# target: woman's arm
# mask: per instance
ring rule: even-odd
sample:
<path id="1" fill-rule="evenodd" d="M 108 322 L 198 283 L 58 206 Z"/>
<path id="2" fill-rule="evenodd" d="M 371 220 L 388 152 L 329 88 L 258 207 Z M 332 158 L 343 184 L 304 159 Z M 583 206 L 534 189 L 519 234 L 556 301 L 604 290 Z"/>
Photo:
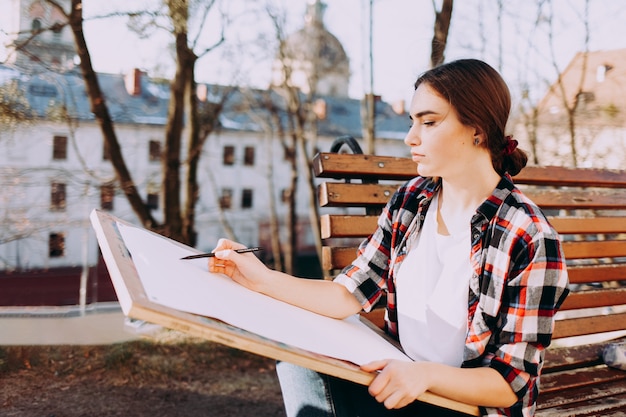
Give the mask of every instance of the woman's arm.
<path id="1" fill-rule="evenodd" d="M 361 304 L 343 285 L 325 280 L 299 278 L 267 268 L 254 254 L 239 254 L 233 249 L 241 249 L 245 246 L 222 238 L 218 243 L 215 252 L 216 256 L 209 259 L 209 272 L 224 273 L 236 282 L 254 291 L 325 316 L 342 319 L 362 311 Z"/>
<path id="2" fill-rule="evenodd" d="M 371 372 L 380 371 L 369 387 L 370 394 L 390 409 L 406 406 L 427 391 L 458 401 L 468 404 L 473 404 L 488 407 L 504 408 L 509 407 L 519 400 L 517 396 L 499 372 L 489 367 L 469 368 L 458 368 L 431 362 L 406 362 L 395 360 L 389 361 L 378 361 L 362 366 L 363 371 Z"/>

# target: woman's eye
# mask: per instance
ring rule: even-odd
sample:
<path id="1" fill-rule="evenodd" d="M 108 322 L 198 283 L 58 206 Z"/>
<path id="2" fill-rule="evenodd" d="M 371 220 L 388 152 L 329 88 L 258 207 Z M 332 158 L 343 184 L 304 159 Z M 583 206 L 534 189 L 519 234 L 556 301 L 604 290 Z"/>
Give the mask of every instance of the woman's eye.
<path id="1" fill-rule="evenodd" d="M 432 121 L 425 121 L 421 124 L 425 125 L 430 126 L 428 125 L 432 125 L 436 122 Z"/>

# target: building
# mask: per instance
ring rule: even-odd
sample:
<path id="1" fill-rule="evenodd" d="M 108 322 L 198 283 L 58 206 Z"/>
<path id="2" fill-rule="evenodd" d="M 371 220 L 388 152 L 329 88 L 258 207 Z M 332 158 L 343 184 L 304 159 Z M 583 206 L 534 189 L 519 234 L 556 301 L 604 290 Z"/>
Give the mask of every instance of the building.
<path id="1" fill-rule="evenodd" d="M 536 151 L 540 164 L 622 169 L 626 160 L 626 49 L 583 52 L 577 53 L 559 77 L 550 87 L 537 106 L 535 123 Z M 518 129 L 519 137 L 526 139 L 528 132 L 523 129 Z"/>
<path id="2" fill-rule="evenodd" d="M 118 185 L 102 139 L 102 135 L 91 111 L 81 75 L 70 64 L 65 28 L 59 35 L 46 38 L 46 42 L 58 42 L 59 54 L 41 55 L 39 59 L 31 59 L 34 50 L 23 56 L 20 48 L 12 51 L 13 58 L 0 67 L 0 85 L 17 85 L 29 107 L 31 119 L 13 129 L 0 131 L 0 213 L 3 223 L 0 239 L 0 271 L 18 271 L 67 267 L 92 267 L 98 263 L 99 255 L 97 243 L 87 216 L 94 207 L 135 223 L 136 218 Z M 280 97 L 275 92 L 234 88 L 219 119 L 219 128 L 206 140 L 199 170 L 200 198 L 196 208 L 197 247 L 202 250 L 212 250 L 218 238 L 225 235 L 225 222 L 234 230 L 238 240 L 249 245 L 258 245 L 267 240 L 270 200 L 276 201 L 279 217 L 284 219 L 286 209 L 281 199 L 290 177 L 280 141 L 268 131 L 262 108 L 250 108 L 251 98 L 267 95 L 280 104 Z M 124 155 L 135 182 L 145 200 L 152 206 L 156 220 L 160 219 L 161 152 L 169 100 L 169 85 L 135 69 L 129 74 L 98 74 Z M 339 69 L 326 77 L 320 77 L 316 102 L 318 110 L 316 150 L 328 151 L 336 137 L 344 135 L 361 137 L 361 102 L 347 97 L 346 91 L 349 80 L 349 64 L 341 46 L 322 26 L 321 17 L 322 3 L 317 1 L 309 6 L 307 25 L 313 15 L 316 28 L 332 41 L 315 60 L 328 69 Z M 407 129 L 406 113 L 382 101 L 378 101 L 376 122 L 379 153 L 401 156 L 408 155 L 402 140 Z M 37 0 L 10 2 L 20 12 L 18 28 L 36 28 L 38 18 L 44 27 L 55 22 L 53 13 L 39 13 L 44 2 Z M 314 253 L 314 242 L 308 222 L 308 196 L 303 183 L 298 194 L 298 248 L 301 253 Z M 222 86 L 198 85 L 198 100 L 202 103 L 217 102 L 227 88 Z M 306 54 L 299 58 L 299 68 L 311 68 Z"/>
<path id="3" fill-rule="evenodd" d="M 6 63 L 24 69 L 28 69 L 32 71 L 43 70 L 65 71 L 73 68 L 76 54 L 73 42 L 73 37 L 70 29 L 64 25 L 67 21 L 64 15 L 44 0 L 1 0 L 3 15 L 0 21 L 8 36 L 8 51 Z M 70 4 L 68 0 L 61 0 L 60 4 Z"/>

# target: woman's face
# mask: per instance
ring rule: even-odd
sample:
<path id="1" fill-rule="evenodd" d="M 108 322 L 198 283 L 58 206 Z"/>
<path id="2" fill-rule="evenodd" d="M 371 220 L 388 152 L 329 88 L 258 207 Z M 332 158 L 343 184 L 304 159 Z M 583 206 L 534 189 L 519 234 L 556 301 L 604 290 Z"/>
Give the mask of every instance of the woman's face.
<path id="1" fill-rule="evenodd" d="M 468 169 L 480 147 L 474 145 L 477 129 L 461 124 L 454 108 L 432 88 L 427 84 L 421 83 L 415 91 L 411 102 L 410 111 L 411 127 L 404 141 L 410 148 L 412 158 L 418 165 L 417 171 L 420 176 L 449 178 L 460 175 L 468 176 Z M 482 136 L 478 136 L 479 140 L 483 140 Z"/>

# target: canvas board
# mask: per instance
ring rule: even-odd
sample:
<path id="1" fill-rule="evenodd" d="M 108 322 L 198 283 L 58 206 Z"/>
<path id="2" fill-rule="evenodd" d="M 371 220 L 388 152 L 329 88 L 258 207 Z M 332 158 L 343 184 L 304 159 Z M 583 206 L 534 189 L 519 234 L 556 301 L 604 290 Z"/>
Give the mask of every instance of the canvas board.
<path id="1" fill-rule="evenodd" d="M 196 249 L 189 247 L 95 209 L 90 218 L 123 312 L 128 317 L 153 323 L 198 337 L 264 356 L 293 363 L 324 373 L 366 385 L 370 383 L 375 375 L 360 370 L 358 365 L 374 360 L 390 358 L 409 360 L 399 349 L 388 341 L 376 330 L 356 316 L 343 320 L 337 320 L 313 313 L 249 290 L 231 280 L 225 275 L 209 273 L 206 259 L 180 260 L 185 256 L 198 253 Z M 420 400 L 476 415 L 477 409 L 427 392 Z"/>

